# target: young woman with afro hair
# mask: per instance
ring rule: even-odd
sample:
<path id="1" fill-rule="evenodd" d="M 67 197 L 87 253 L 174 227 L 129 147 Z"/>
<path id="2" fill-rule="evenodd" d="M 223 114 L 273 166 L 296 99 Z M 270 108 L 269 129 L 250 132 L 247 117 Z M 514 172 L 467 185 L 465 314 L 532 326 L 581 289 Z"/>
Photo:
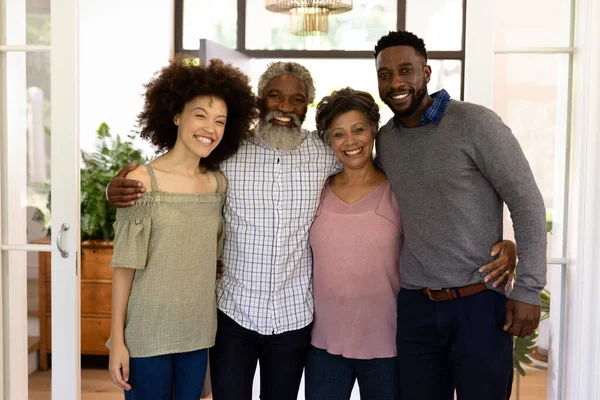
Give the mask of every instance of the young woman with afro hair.
<path id="1" fill-rule="evenodd" d="M 112 319 L 109 370 L 113 382 L 125 390 L 125 399 L 199 399 L 203 388 L 207 362 L 207 349 L 214 344 L 216 328 L 215 281 L 217 261 L 221 253 L 223 230 L 222 212 L 227 186 L 226 178 L 217 170 L 219 163 L 234 154 L 250 130 L 250 125 L 256 116 L 256 101 L 249 84 L 249 78 L 236 68 L 219 60 L 213 60 L 206 66 L 178 55 L 145 86 L 145 105 L 139 116 L 142 137 L 150 142 L 160 155 L 152 161 L 129 172 L 126 178 L 140 181 L 146 190 L 131 207 L 118 209 L 115 225 L 114 252 L 111 265 L 114 269 L 112 303 Z"/>

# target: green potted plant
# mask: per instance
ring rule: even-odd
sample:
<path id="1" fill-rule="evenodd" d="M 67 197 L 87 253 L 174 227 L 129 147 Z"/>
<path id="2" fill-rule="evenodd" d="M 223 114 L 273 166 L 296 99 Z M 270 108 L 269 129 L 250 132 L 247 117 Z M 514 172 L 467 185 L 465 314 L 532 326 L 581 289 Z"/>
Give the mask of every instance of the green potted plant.
<path id="1" fill-rule="evenodd" d="M 126 165 L 133 161 L 140 165 L 147 161 L 140 151 L 134 148 L 132 142 L 135 136 L 134 134 L 127 135 L 128 140 L 122 140 L 120 136 L 112 137 L 110 130 L 106 123 L 101 123 L 97 131 L 97 142 L 95 151 L 88 153 L 82 151 L 82 164 L 80 181 L 81 203 L 81 240 L 99 240 L 107 242 L 113 239 L 114 235 L 113 224 L 115 220 L 116 209 L 110 207 L 106 200 L 105 189 L 112 178 Z"/>
<path id="2" fill-rule="evenodd" d="M 97 241 L 110 242 L 114 236 L 113 224 L 115 220 L 116 210 L 108 205 L 105 194 L 105 188 L 112 178 L 123 167 L 133 161 L 139 165 L 144 163 L 148 160 L 143 156 L 140 150 L 135 149 L 132 142 L 135 137 L 134 133 L 127 135 L 127 140 L 122 140 L 120 135 L 113 137 L 107 124 L 102 122 L 96 132 L 97 141 L 95 151 L 91 152 L 81 151 L 82 163 L 80 174 L 81 212 L 81 241 Z M 43 226 L 48 236 L 50 236 L 50 184 L 46 183 L 42 190 L 47 196 L 47 202 L 46 209 L 36 209 L 33 219 Z"/>

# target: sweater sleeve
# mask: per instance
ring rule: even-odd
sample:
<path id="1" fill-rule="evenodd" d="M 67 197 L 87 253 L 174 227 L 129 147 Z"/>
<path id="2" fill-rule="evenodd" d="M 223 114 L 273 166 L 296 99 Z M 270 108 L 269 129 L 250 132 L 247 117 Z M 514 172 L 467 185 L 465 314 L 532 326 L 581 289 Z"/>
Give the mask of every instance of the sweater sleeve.
<path id="1" fill-rule="evenodd" d="M 539 305 L 540 301 L 539 295 L 546 283 L 546 271 L 547 267 L 546 252 L 547 241 L 546 234 L 545 208 L 541 193 L 536 183 L 529 164 L 517 140 L 511 131 L 495 113 L 482 107 L 476 109 L 477 115 L 474 119 L 477 126 L 469 130 L 474 152 L 474 161 L 479 170 L 493 186 L 501 198 L 507 205 L 510 212 L 518 248 L 518 263 L 514 288 L 509 297 L 522 302 Z"/>

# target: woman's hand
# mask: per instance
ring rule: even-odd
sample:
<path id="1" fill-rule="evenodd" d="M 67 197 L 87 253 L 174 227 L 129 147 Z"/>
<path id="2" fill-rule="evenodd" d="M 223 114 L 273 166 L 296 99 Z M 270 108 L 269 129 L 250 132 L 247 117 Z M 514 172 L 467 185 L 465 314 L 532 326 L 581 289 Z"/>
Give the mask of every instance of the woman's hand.
<path id="1" fill-rule="evenodd" d="M 492 286 L 497 288 L 501 283 L 505 282 L 505 290 L 508 291 L 511 287 L 514 276 L 517 260 L 516 244 L 508 240 L 507 240 L 494 244 L 491 249 L 491 256 L 498 256 L 495 260 L 479 269 L 480 272 L 492 271 L 484 277 L 484 282 L 488 282 L 496 279 Z"/>
<path id="2" fill-rule="evenodd" d="M 118 386 L 127 391 L 131 390 L 131 386 L 128 382 L 129 378 L 129 368 L 130 360 L 129 353 L 126 347 L 123 343 L 112 343 L 109 358 L 109 371 L 112 381 Z"/>

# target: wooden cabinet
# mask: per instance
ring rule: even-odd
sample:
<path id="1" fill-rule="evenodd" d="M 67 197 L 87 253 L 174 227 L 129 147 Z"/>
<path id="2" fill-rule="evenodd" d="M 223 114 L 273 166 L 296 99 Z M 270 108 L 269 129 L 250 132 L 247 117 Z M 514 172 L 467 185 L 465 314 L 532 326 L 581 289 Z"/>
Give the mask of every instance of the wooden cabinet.
<path id="1" fill-rule="evenodd" d="M 110 334 L 111 310 L 111 288 L 113 272 L 110 263 L 112 256 L 112 243 L 98 242 L 83 242 L 81 246 L 82 251 L 81 262 L 81 355 L 109 355 L 109 350 L 104 346 Z M 40 303 L 39 308 L 40 330 L 40 369 L 44 370 L 48 369 L 48 355 L 51 351 L 51 253 L 39 252 L 39 295 Z"/>

